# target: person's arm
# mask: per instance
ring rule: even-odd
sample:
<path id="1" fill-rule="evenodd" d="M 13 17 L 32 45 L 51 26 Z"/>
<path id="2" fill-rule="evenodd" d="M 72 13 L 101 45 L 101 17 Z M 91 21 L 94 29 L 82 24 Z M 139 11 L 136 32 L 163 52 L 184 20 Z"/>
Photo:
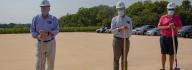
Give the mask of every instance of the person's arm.
<path id="1" fill-rule="evenodd" d="M 164 26 L 162 25 L 163 19 L 163 17 L 160 18 L 157 28 L 158 26 L 158 29 L 167 29 L 171 27 L 169 26 Z"/>
<path id="2" fill-rule="evenodd" d="M 131 18 L 130 20 L 130 25 L 131 25 L 129 29 L 130 29 L 131 33 L 133 29 L 133 23 Z"/>
<path id="3" fill-rule="evenodd" d="M 167 29 L 171 27 L 168 26 L 158 26 L 159 29 Z"/>
<path id="4" fill-rule="evenodd" d="M 43 31 L 40 30 L 39 32 L 37 31 L 36 26 L 37 25 L 36 18 L 38 17 L 34 17 L 32 21 L 31 27 L 30 30 L 32 34 L 32 37 L 39 40 L 43 41 L 47 35 L 47 32 Z"/>
<path id="5" fill-rule="evenodd" d="M 39 34 L 39 32 L 37 32 L 36 27 L 36 23 L 37 25 L 36 21 L 36 17 L 35 16 L 32 20 L 32 24 L 31 25 L 30 30 L 32 34 L 32 37 L 37 39 Z"/>
<path id="6" fill-rule="evenodd" d="M 182 25 L 182 23 L 180 17 L 178 17 L 177 16 L 176 21 L 175 23 L 171 23 L 169 26 L 169 27 L 174 29 L 177 30 L 181 29 Z"/>
<path id="7" fill-rule="evenodd" d="M 127 26 L 123 26 L 117 27 L 116 24 L 117 26 L 115 19 L 116 18 L 113 18 L 111 24 L 111 32 L 114 33 L 121 32 L 125 29 L 129 29 L 128 28 Z"/>
<path id="8" fill-rule="evenodd" d="M 59 32 L 59 26 L 58 19 L 56 18 L 54 18 L 54 22 L 55 26 L 49 33 L 48 31 L 48 35 L 56 36 Z"/>
<path id="9" fill-rule="evenodd" d="M 118 27 L 116 27 L 116 25 L 115 18 L 113 18 L 111 22 L 111 31 L 112 33 L 116 33 L 120 31 L 118 31 Z"/>
<path id="10" fill-rule="evenodd" d="M 130 25 L 131 25 L 129 29 L 130 33 L 130 35 L 132 35 L 133 25 L 132 19 L 130 19 Z"/>
<path id="11" fill-rule="evenodd" d="M 176 30 L 182 29 L 180 28 L 184 25 L 182 25 L 182 22 L 179 16 L 178 18 L 178 22 L 177 20 L 178 23 L 176 25 Z"/>

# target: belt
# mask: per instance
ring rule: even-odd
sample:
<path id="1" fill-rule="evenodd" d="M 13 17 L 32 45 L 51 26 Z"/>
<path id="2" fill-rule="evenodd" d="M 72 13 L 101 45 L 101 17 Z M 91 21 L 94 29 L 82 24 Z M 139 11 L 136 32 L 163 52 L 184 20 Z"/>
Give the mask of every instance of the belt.
<path id="1" fill-rule="evenodd" d="M 162 36 L 160 37 L 168 38 L 172 38 L 172 36 Z M 176 37 L 178 36 L 173 36 Z"/>
<path id="2" fill-rule="evenodd" d="M 55 39 L 53 38 L 49 39 L 51 40 L 43 41 L 44 42 L 49 42 Z M 41 42 L 41 40 L 39 40 L 37 41 Z"/>
<path id="3" fill-rule="evenodd" d="M 123 39 L 125 39 L 123 38 L 122 38 L 114 36 L 114 38 Z M 128 38 L 126 38 L 126 39 L 130 39 Z"/>

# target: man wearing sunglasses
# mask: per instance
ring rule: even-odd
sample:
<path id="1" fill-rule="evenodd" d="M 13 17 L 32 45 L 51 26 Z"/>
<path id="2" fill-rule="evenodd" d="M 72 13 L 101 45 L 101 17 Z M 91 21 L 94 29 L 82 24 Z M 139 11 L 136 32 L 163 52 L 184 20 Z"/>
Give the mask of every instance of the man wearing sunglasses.
<path id="1" fill-rule="evenodd" d="M 121 57 L 121 69 L 123 70 L 127 70 L 127 57 L 129 49 L 130 44 L 129 37 L 131 36 L 132 32 L 132 22 L 131 18 L 127 17 L 125 14 L 125 8 L 126 10 L 124 2 L 118 2 L 116 6 L 117 11 L 118 15 L 112 19 L 111 26 L 111 30 L 114 35 L 113 44 L 114 59 L 113 60 L 114 65 L 113 66 L 113 70 L 119 70 L 119 60 Z"/>
<path id="2" fill-rule="evenodd" d="M 178 44 L 177 35 L 177 30 L 181 28 L 182 24 L 180 17 L 175 14 L 176 6 L 176 4 L 171 2 L 169 4 L 168 2 L 167 9 L 167 14 L 162 16 L 161 17 L 158 24 L 158 27 L 160 30 L 161 37 L 160 38 L 161 53 L 162 69 L 159 70 L 165 70 L 166 57 L 167 53 L 169 55 L 170 69 L 171 70 L 173 70 L 174 56 L 174 54 L 175 54 L 177 53 Z M 174 48 L 173 41 L 174 40 L 176 41 L 174 41 L 175 43 L 175 50 Z M 173 34 L 172 36 L 172 28 L 173 30 Z M 174 53 L 174 49 L 175 51 L 176 49 L 176 53 L 175 53 Z M 173 35 L 174 35 L 174 37 L 172 37 Z"/>

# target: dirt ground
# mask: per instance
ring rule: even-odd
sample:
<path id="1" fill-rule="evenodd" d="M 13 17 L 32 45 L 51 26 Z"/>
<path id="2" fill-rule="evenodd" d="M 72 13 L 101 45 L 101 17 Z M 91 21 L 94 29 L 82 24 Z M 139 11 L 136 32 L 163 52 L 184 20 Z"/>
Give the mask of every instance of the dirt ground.
<path id="1" fill-rule="evenodd" d="M 89 33 L 79 32 L 76 32 L 72 33 L 59 33 L 59 34 L 56 39 L 57 43 L 56 56 L 55 66 L 55 70 L 113 70 L 113 56 L 112 45 L 113 35 L 111 34 L 105 34 Z M 36 45 L 35 47 L 36 40 L 32 38 L 30 34 L 1 34 L 0 37 L 0 70 L 35 70 L 35 53 Z M 141 36 L 133 35 L 130 39 L 131 43 L 130 52 L 129 51 L 128 62 L 128 69 L 131 70 L 158 70 L 161 68 L 160 53 L 159 37 L 157 36 Z M 179 49 L 178 53 L 179 67 L 183 70 L 192 70 L 192 39 L 180 38 L 179 39 Z M 168 69 L 169 64 L 167 62 L 166 68 Z"/>

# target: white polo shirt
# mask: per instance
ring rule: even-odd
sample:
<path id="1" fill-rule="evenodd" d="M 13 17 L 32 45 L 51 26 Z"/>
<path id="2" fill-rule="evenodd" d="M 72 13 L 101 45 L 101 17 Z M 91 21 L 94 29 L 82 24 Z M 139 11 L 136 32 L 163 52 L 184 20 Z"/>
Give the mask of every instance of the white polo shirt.
<path id="1" fill-rule="evenodd" d="M 133 25 L 132 27 L 132 22 L 131 18 L 130 18 L 126 16 L 124 18 L 117 16 L 113 18 L 111 24 L 111 30 L 115 37 L 124 38 L 124 34 L 123 36 L 124 33 L 123 32 L 119 32 L 117 28 L 121 27 L 122 26 L 127 26 L 128 27 L 128 31 L 125 32 L 125 38 L 127 38 L 131 36 L 132 35 L 132 31 Z"/>

